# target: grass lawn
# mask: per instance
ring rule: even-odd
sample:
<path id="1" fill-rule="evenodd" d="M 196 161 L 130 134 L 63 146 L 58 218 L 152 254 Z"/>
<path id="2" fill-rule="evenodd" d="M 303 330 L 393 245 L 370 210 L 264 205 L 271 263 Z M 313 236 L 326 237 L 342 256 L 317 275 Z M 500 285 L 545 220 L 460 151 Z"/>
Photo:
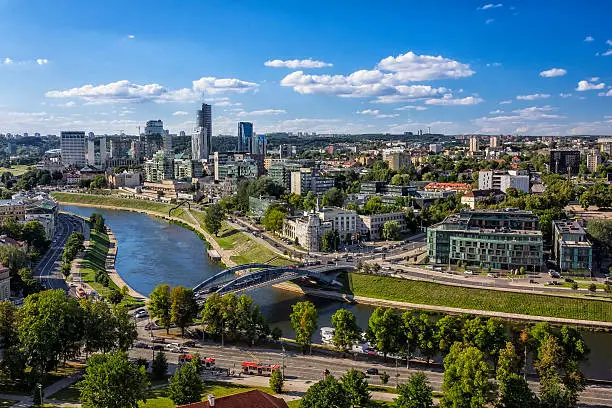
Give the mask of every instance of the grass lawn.
<path id="1" fill-rule="evenodd" d="M 75 383 L 69 386 L 63 389 L 52 395 L 46 396 L 46 399 L 50 399 L 57 400 L 65 402 L 78 403 L 80 402 L 80 392 Z"/>
<path id="2" fill-rule="evenodd" d="M 272 393 L 270 389 L 266 387 L 251 387 L 242 385 L 232 384 L 221 382 L 215 382 L 205 381 L 203 400 L 208 394 L 212 394 L 217 398 L 257 389 L 267 393 Z M 172 401 L 167 395 L 167 387 L 151 390 L 149 398 L 145 403 L 140 403 L 139 406 L 145 408 L 172 408 L 175 406 Z"/>
<path id="3" fill-rule="evenodd" d="M 26 384 L 28 381 L 18 381 L 10 380 L 0 375 L 0 393 L 9 394 L 26 395 L 30 396 L 32 391 Z M 82 368 L 82 366 L 77 364 L 68 363 L 65 367 L 61 366 L 55 371 L 50 372 L 45 376 L 44 383 L 45 387 L 73 374 Z M 29 375 L 29 368 L 26 372 L 26 376 Z M 4 405 L 0 405 L 1 408 Z"/>
<path id="4" fill-rule="evenodd" d="M 83 281 L 87 283 L 103 297 L 108 297 L 112 289 L 119 290 L 118 286 L 110 279 L 109 284 L 107 288 L 95 280 L 97 270 L 106 272 L 105 265 L 109 247 L 109 240 L 106 233 L 101 233 L 91 230 L 90 235 L 90 245 L 86 251 L 82 264 L 81 272 Z M 138 301 L 127 295 L 121 303 L 130 308 L 143 306 L 144 302 Z"/>
<path id="5" fill-rule="evenodd" d="M 348 279 L 349 293 L 360 296 L 427 305 L 443 306 L 479 310 L 492 311 L 552 317 L 612 322 L 612 302 L 575 298 L 557 297 L 550 295 L 544 295 L 497 291 L 453 286 L 427 282 L 373 275 L 353 273 L 348 273 L 345 279 Z"/>
<path id="6" fill-rule="evenodd" d="M 383 408 L 387 407 L 391 408 L 395 405 L 391 402 L 385 401 L 372 401 L 371 408 Z M 300 406 L 301 399 L 291 401 L 287 402 L 288 407 L 291 408 L 299 408 Z"/>
<path id="7" fill-rule="evenodd" d="M 0 407 L 9 407 L 15 404 L 17 402 L 13 400 L 0 399 Z"/>
<path id="8" fill-rule="evenodd" d="M 128 209 L 137 209 L 151 211 L 167 215 L 169 210 L 176 206 L 174 205 L 136 199 L 122 198 L 111 196 L 105 196 L 84 194 L 68 193 L 55 192 L 51 194 L 56 200 L 64 204 L 69 204 L 74 203 L 79 204 L 104 205 L 113 206 Z M 174 210 L 172 215 L 179 216 L 178 210 Z"/>
<path id="9" fill-rule="evenodd" d="M 9 172 L 15 176 L 19 176 L 23 174 L 29 170 L 30 168 L 34 169 L 37 167 L 34 165 L 13 165 L 9 167 L 0 167 L 0 174 L 1 174 L 5 172 Z"/>

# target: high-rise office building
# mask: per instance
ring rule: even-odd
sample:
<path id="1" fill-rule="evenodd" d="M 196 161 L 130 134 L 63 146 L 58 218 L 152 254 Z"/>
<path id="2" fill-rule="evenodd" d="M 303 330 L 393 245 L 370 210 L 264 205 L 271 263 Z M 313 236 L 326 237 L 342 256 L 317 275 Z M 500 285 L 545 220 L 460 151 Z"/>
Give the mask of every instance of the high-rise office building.
<path id="1" fill-rule="evenodd" d="M 578 174 L 580 162 L 580 152 L 576 150 L 564 150 L 561 149 L 557 150 L 551 150 L 550 154 L 549 171 L 558 174 L 567 174 L 574 175 Z"/>
<path id="2" fill-rule="evenodd" d="M 210 146 L 208 143 L 207 132 L 207 128 L 197 127 L 191 137 L 191 144 L 192 160 L 198 160 L 208 159 L 210 152 Z"/>
<path id="3" fill-rule="evenodd" d="M 90 138 L 87 141 L 87 147 L 86 160 L 88 165 L 101 168 L 105 168 L 107 159 L 107 148 L 106 137 Z"/>
<path id="4" fill-rule="evenodd" d="M 267 152 L 267 139 L 266 135 L 257 135 L 257 143 L 252 152 L 252 153 L 257 155 L 266 156 Z"/>
<path id="5" fill-rule="evenodd" d="M 212 109 L 211 105 L 203 103 L 201 109 L 197 111 L 196 128 L 202 128 L 204 131 L 205 139 L 205 143 L 208 147 L 208 151 L 204 153 L 206 153 L 206 158 L 211 153 L 212 141 L 211 143 L 212 133 Z"/>
<path id="6" fill-rule="evenodd" d="M 146 122 L 145 131 L 145 153 L 146 157 L 152 157 L 154 153 L 163 148 L 163 140 L 165 133 L 163 126 L 163 121 L 159 120 L 150 120 Z"/>
<path id="7" fill-rule="evenodd" d="M 252 152 L 253 146 L 253 124 L 250 122 L 238 122 L 238 143 L 237 152 Z"/>
<path id="8" fill-rule="evenodd" d="M 63 165 L 72 166 L 83 167 L 86 165 L 85 144 L 85 132 L 81 131 L 62 131 L 60 136 L 61 160 Z"/>

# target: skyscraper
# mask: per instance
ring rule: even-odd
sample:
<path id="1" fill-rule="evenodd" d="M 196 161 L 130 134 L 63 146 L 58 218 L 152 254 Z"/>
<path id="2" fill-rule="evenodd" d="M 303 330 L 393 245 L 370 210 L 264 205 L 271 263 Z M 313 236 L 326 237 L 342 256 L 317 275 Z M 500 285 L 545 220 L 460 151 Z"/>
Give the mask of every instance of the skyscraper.
<path id="1" fill-rule="evenodd" d="M 469 152 L 472 153 L 477 152 L 479 149 L 479 144 L 478 137 L 473 135 L 471 135 L 469 141 Z"/>
<path id="2" fill-rule="evenodd" d="M 204 129 L 205 133 L 205 141 L 209 151 L 205 152 L 207 157 L 210 152 L 212 132 L 212 112 L 211 105 L 203 103 L 201 110 L 198 110 L 197 113 L 196 128 L 200 128 Z"/>
<path id="3" fill-rule="evenodd" d="M 194 131 L 191 137 L 191 143 L 192 159 L 197 160 L 208 159 L 210 152 L 210 146 L 207 142 L 206 132 L 207 130 L 206 128 L 198 127 Z"/>
<path id="4" fill-rule="evenodd" d="M 237 152 L 252 152 L 253 142 L 253 124 L 250 122 L 238 122 L 238 145 Z"/>
<path id="5" fill-rule="evenodd" d="M 578 174 L 580 162 L 580 151 L 576 150 L 560 149 L 556 150 L 551 150 L 550 152 L 549 171 L 553 173 L 574 175 Z"/>
<path id="6" fill-rule="evenodd" d="M 85 132 L 81 131 L 61 131 L 61 142 L 60 146 L 61 150 L 61 158 L 62 164 L 69 166 L 71 165 L 79 167 L 84 167 L 86 163 Z"/>
<path id="7" fill-rule="evenodd" d="M 163 126 L 163 121 L 159 120 L 150 120 L 146 122 L 145 131 L 145 153 L 146 157 L 152 157 L 152 155 L 163 147 L 163 137 L 165 133 Z"/>

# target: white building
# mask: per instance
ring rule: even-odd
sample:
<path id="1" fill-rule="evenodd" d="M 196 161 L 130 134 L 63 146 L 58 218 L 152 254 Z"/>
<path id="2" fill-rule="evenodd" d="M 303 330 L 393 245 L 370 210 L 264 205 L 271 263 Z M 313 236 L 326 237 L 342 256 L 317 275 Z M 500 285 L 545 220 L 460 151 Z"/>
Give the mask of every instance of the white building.
<path id="1" fill-rule="evenodd" d="M 85 142 L 85 132 L 79 131 L 62 131 L 60 137 L 61 160 L 63 165 L 68 166 L 75 166 L 81 168 L 86 165 Z"/>
<path id="2" fill-rule="evenodd" d="M 325 207 L 316 212 L 323 223 L 330 223 L 332 229 L 339 232 L 340 241 L 349 241 L 354 237 L 358 237 L 360 230 L 360 218 L 355 211 L 332 207 Z"/>
<path id="3" fill-rule="evenodd" d="M 379 240 L 381 237 L 382 230 L 385 223 L 390 221 L 394 221 L 398 223 L 400 227 L 400 232 L 405 233 L 407 230 L 406 216 L 404 212 L 395 212 L 389 213 L 367 215 L 358 215 L 361 222 L 361 234 L 366 234 L 369 232 L 370 240 Z"/>
<path id="4" fill-rule="evenodd" d="M 191 137 L 192 155 L 192 160 L 203 160 L 209 158 L 210 150 L 210 146 L 208 145 L 207 128 L 199 127 L 194 130 Z"/>
<path id="5" fill-rule="evenodd" d="M 597 171 L 597 170 L 601 164 L 601 157 L 598 151 L 596 150 L 592 150 L 587 153 L 586 158 L 586 164 L 589 171 L 589 172 L 593 173 Z"/>
<path id="6" fill-rule="evenodd" d="M 472 153 L 479 151 L 479 141 L 477 136 L 471 135 L 469 141 L 469 151 Z"/>
<path id="7" fill-rule="evenodd" d="M 300 168 L 300 171 L 291 171 L 291 193 L 301 195 L 306 195 L 310 190 L 316 194 L 324 192 L 334 187 L 334 179 L 321 177 L 311 168 Z"/>
<path id="8" fill-rule="evenodd" d="M 10 269 L 5 266 L 0 264 L 0 301 L 6 301 L 10 299 Z"/>
<path id="9" fill-rule="evenodd" d="M 490 136 L 490 140 L 489 145 L 491 148 L 495 148 L 499 147 L 499 141 L 498 136 Z"/>
<path id="10" fill-rule="evenodd" d="M 430 144 L 429 147 L 429 151 L 435 154 L 437 154 L 443 151 L 444 149 L 442 144 L 438 143 L 434 144 Z"/>
<path id="11" fill-rule="evenodd" d="M 87 165 L 96 167 L 101 168 L 105 168 L 108 154 L 107 153 L 107 145 L 105 136 L 100 138 L 91 138 L 87 140 L 87 148 L 86 157 Z"/>
<path id="12" fill-rule="evenodd" d="M 487 171 L 479 171 L 479 183 L 478 190 L 500 190 L 505 193 L 508 188 L 513 188 L 524 192 L 529 193 L 529 175 L 521 173 L 515 170 L 505 171 L 500 171 L 491 170 Z"/>
<path id="13" fill-rule="evenodd" d="M 316 252 L 320 251 L 321 238 L 326 230 L 329 229 L 330 225 L 325 226 L 317 215 L 318 214 L 310 213 L 304 216 L 291 217 L 286 218 L 283 222 L 283 226 L 282 235 L 286 238 L 298 243 L 301 246 L 309 251 Z"/>

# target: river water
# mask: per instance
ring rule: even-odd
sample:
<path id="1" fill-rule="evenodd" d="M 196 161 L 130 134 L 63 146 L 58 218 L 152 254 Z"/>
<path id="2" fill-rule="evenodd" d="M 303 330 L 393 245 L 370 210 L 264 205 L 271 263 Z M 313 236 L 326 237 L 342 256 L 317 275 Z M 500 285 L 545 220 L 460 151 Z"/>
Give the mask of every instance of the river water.
<path id="1" fill-rule="evenodd" d="M 221 268 L 209 260 L 206 254 L 206 245 L 196 234 L 187 229 L 158 218 L 134 212 L 96 209 L 87 207 L 63 206 L 64 210 L 88 217 L 95 211 L 102 214 L 117 239 L 118 251 L 116 261 L 116 269 L 123 279 L 134 289 L 147 297 L 159 283 L 167 283 L 173 286 L 182 285 L 186 287 L 193 287 L 205 279 L 219 272 Z M 248 293 L 260 307 L 272 327 L 280 327 L 285 337 L 294 337 L 289 318 L 292 304 L 305 299 L 303 295 L 274 288 L 268 286 Z M 584 367 L 585 375 L 589 378 L 603 379 L 612 381 L 612 333 L 583 332 L 583 336 L 591 350 L 591 354 L 588 365 Z M 308 297 L 316 306 L 319 313 L 319 327 L 331 326 L 331 315 L 341 307 L 351 310 L 356 316 L 358 324 L 364 329 L 374 308 L 366 305 L 351 305 L 328 299 Z M 318 332 L 314 336 L 314 342 L 320 342 L 321 338 Z"/>

